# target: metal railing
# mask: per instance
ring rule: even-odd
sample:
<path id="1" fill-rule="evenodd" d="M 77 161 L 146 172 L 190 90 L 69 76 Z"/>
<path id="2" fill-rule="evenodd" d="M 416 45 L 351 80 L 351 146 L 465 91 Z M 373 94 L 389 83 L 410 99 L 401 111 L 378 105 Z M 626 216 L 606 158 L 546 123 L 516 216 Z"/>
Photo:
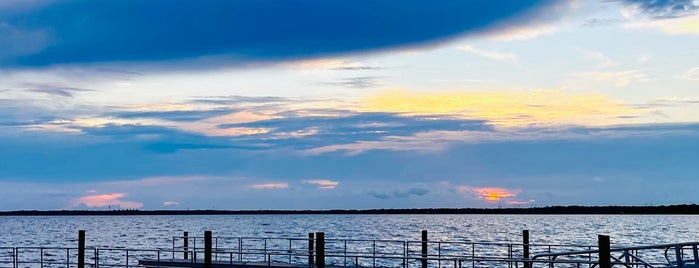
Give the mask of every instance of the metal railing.
<path id="1" fill-rule="evenodd" d="M 350 239 L 325 239 L 325 261 L 328 266 L 361 267 L 420 267 L 424 259 L 432 267 L 523 267 L 525 262 L 533 262 L 522 258 L 524 243 L 467 242 L 461 241 L 414 241 L 392 240 Z M 310 265 L 308 243 L 313 243 L 314 239 L 304 238 L 239 237 L 213 237 L 213 260 L 230 263 L 253 262 L 284 263 L 300 265 Z M 526 244 L 535 252 L 544 253 L 569 250 L 590 250 L 594 246 L 586 245 L 562 244 Z M 173 238 L 173 249 L 184 252 L 183 240 L 188 239 L 189 250 L 193 251 L 195 255 L 203 256 L 204 237 L 186 237 L 178 236 Z M 537 260 L 537 262 L 568 264 L 571 260 L 557 260 Z M 427 254 L 422 255 L 422 247 L 424 243 L 427 248 Z M 592 257 L 585 260 L 577 260 L 592 262 Z M 312 250 L 310 258 L 316 252 Z"/>
<path id="2" fill-rule="evenodd" d="M 494 267 L 523 268 L 536 267 L 599 267 L 599 253 L 596 246 L 555 244 L 526 244 L 532 252 L 531 258 L 523 258 L 523 243 L 500 243 L 453 241 L 418 241 L 351 239 L 326 239 L 324 247 L 326 267 L 400 267 L 405 268 L 422 267 L 423 263 L 430 267 L 453 267 L 457 268 Z M 231 237 L 215 237 L 212 242 L 212 259 L 218 264 L 240 264 L 244 263 L 268 266 L 290 265 L 300 267 L 314 267 L 318 249 L 310 249 L 316 240 L 308 238 Z M 147 267 L 167 267 L 168 263 L 203 263 L 204 250 L 204 237 L 173 237 L 172 249 L 89 248 L 85 249 L 86 267 L 116 267 L 120 268 L 143 267 L 138 263 L 144 260 L 153 260 L 156 264 Z M 698 242 L 617 248 L 610 248 L 612 266 L 635 268 L 676 267 L 699 267 Z M 78 248 L 58 247 L 0 247 L 0 268 L 29 268 L 78 267 Z M 182 239 L 187 239 L 188 245 L 185 250 Z"/>
<path id="3" fill-rule="evenodd" d="M 644 246 L 624 247 L 610 248 L 611 254 L 612 266 L 637 267 L 651 268 L 660 267 L 699 267 L 699 242 L 692 242 L 688 243 L 661 244 Z M 591 256 L 598 256 L 600 250 L 589 250 L 547 253 L 537 254 L 531 258 L 538 261 L 542 260 L 553 261 L 564 259 L 568 260 L 585 259 L 589 261 L 593 260 Z M 595 264 L 590 267 L 596 267 Z"/>

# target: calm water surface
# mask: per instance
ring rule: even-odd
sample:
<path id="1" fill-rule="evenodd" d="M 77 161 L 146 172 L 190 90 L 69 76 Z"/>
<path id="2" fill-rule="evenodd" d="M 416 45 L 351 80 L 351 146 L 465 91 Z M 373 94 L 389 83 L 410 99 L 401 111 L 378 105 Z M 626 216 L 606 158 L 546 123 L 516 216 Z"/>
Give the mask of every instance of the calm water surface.
<path id="1" fill-rule="evenodd" d="M 172 246 L 172 236 L 181 236 L 184 231 L 188 231 L 193 235 L 202 236 L 205 230 L 211 230 L 215 236 L 240 237 L 307 237 L 308 232 L 325 231 L 328 238 L 420 240 L 420 229 L 430 231 L 430 240 L 502 242 L 520 242 L 522 229 L 530 229 L 532 243 L 542 244 L 546 243 L 596 245 L 598 234 L 609 234 L 614 245 L 643 245 L 650 244 L 699 241 L 699 216 L 621 215 L 235 215 L 215 215 L 211 216 L 62 216 L 0 217 L 0 247 L 47 246 L 67 247 L 76 245 L 77 229 L 87 230 L 87 245 L 99 247 L 156 248 L 168 248 Z"/>

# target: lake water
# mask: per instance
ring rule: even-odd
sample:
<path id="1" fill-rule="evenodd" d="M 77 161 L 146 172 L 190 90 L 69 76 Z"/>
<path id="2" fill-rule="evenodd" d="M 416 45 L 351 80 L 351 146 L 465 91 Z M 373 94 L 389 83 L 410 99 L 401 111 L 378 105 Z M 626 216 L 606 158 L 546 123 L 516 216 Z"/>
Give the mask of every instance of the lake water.
<path id="1" fill-rule="evenodd" d="M 460 241 L 521 242 L 521 230 L 530 229 L 531 242 L 541 244 L 573 244 L 596 245 L 598 234 L 610 235 L 613 245 L 640 245 L 699 241 L 699 216 L 669 215 L 447 215 L 230 215 L 214 215 L 209 216 L 62 216 L 0 217 L 0 247 L 54 246 L 59 247 L 75 247 L 78 229 L 84 229 L 87 233 L 87 245 L 97 247 L 156 248 L 172 248 L 172 237 L 181 236 L 184 231 L 189 231 L 191 236 L 202 236 L 205 230 L 213 231 L 214 236 L 241 237 L 307 237 L 309 232 L 324 231 L 329 238 L 420 240 L 420 230 L 429 230 L 430 240 Z"/>

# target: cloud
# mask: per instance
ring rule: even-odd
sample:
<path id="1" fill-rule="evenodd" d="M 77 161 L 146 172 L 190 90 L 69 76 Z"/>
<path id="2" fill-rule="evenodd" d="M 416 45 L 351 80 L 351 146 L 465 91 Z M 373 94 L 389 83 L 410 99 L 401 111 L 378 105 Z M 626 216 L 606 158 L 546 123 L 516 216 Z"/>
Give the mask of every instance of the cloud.
<path id="1" fill-rule="evenodd" d="M 333 58 L 322 58 L 320 59 L 314 59 L 294 61 L 290 62 L 282 63 L 283 66 L 288 66 L 300 69 L 305 72 L 313 72 L 330 70 L 351 71 L 378 70 L 386 69 L 383 67 L 369 66 L 361 62 L 355 61 L 349 61 L 341 59 Z"/>
<path id="2" fill-rule="evenodd" d="M 318 186 L 318 189 L 335 189 L 339 182 L 335 181 L 334 181 L 323 179 L 319 180 L 304 180 L 303 183 L 309 184 L 313 184 Z"/>
<path id="3" fill-rule="evenodd" d="M 699 81 L 699 67 L 696 67 L 689 70 L 684 74 L 681 77 L 681 78 L 689 80 Z"/>
<path id="4" fill-rule="evenodd" d="M 625 71 L 603 71 L 581 72 L 574 73 L 569 76 L 577 79 L 598 81 L 601 82 L 610 82 L 616 87 L 624 87 L 634 83 L 650 81 L 652 79 L 641 70 L 627 70 Z"/>
<path id="5" fill-rule="evenodd" d="M 358 77 L 343 78 L 339 80 L 340 81 L 323 83 L 323 84 L 328 85 L 344 87 L 351 88 L 356 88 L 360 89 L 365 88 L 372 88 L 381 86 L 380 80 L 385 78 L 384 77 L 368 76 L 362 76 Z"/>
<path id="6" fill-rule="evenodd" d="M 674 96 L 672 97 L 667 97 L 657 98 L 650 103 L 651 105 L 670 106 L 685 106 L 688 104 L 699 104 L 699 98 L 695 98 L 679 97 Z"/>
<path id="7" fill-rule="evenodd" d="M 164 201 L 163 204 L 163 206 L 174 206 L 179 205 L 179 202 L 175 201 Z"/>
<path id="8" fill-rule="evenodd" d="M 140 111 L 119 111 L 105 114 L 105 115 L 115 117 L 128 119 L 143 118 L 152 118 L 178 122 L 190 122 L 208 119 L 209 118 L 228 115 L 235 111 L 228 109 L 195 110 L 183 110 L 159 111 L 147 109 L 144 109 Z"/>
<path id="9" fill-rule="evenodd" d="M 650 125 L 645 127 L 635 126 L 600 127 L 596 128 L 578 127 L 566 127 L 554 129 L 546 128 L 529 128 L 507 129 L 477 130 L 445 131 L 437 130 L 420 132 L 406 136 L 386 136 L 378 140 L 368 141 L 361 140 L 343 144 L 336 144 L 317 147 L 306 150 L 306 154 L 315 155 L 341 151 L 349 155 L 358 155 L 370 151 L 379 150 L 399 152 L 404 151 L 415 151 L 436 153 L 458 144 L 505 144 L 513 142 L 552 141 L 582 141 L 603 140 L 636 137 L 653 137 L 677 135 L 685 135 L 694 136 L 695 129 L 694 125 Z"/>
<path id="10" fill-rule="evenodd" d="M 585 49 L 579 49 L 580 52 L 584 57 L 597 62 L 602 67 L 608 67 L 615 66 L 619 65 L 619 63 L 608 56 L 598 51 L 589 50 Z"/>
<path id="11" fill-rule="evenodd" d="M 521 190 L 512 190 L 503 188 L 495 187 L 478 187 L 462 186 L 458 186 L 457 189 L 459 192 L 468 194 L 475 197 L 488 201 L 495 201 L 508 200 L 517 196 L 517 194 Z"/>
<path id="12" fill-rule="evenodd" d="M 71 207 L 76 207 L 81 205 L 85 205 L 89 208 L 102 208 L 112 206 L 116 208 L 127 209 L 137 209 L 143 207 L 143 203 L 121 200 L 128 195 L 124 193 L 112 193 L 108 194 L 97 194 L 84 196 L 74 199 L 71 203 Z"/>
<path id="13" fill-rule="evenodd" d="M 47 94 L 47 95 L 60 97 L 73 98 L 75 93 L 82 92 L 95 91 L 90 89 L 85 89 L 73 87 L 64 86 L 51 84 L 39 84 L 29 83 L 22 86 L 22 88 L 31 92 Z"/>
<path id="14" fill-rule="evenodd" d="M 535 202 L 534 198 L 529 200 L 510 200 L 506 201 L 507 204 L 512 205 L 518 206 L 519 205 L 524 205 L 536 203 Z"/>
<path id="15" fill-rule="evenodd" d="M 207 62 L 200 66 L 234 63 L 304 58 L 352 52 L 369 51 L 433 43 L 466 34 L 489 30 L 493 24 L 526 13 L 539 11 L 558 1 L 526 0 L 503 3 L 489 0 L 459 1 L 439 1 L 426 4 L 420 0 L 406 0 L 397 5 L 391 0 L 351 0 L 331 1 L 315 0 L 293 1 L 227 1 L 205 0 L 198 1 L 172 0 L 125 1 L 117 0 L 93 1 L 87 0 L 65 1 L 41 1 L 28 4 L 18 3 L 16 7 L 1 6 L 0 21 L 6 29 L 0 37 L 4 53 L 0 59 L 0 66 L 44 66 L 56 64 L 115 62 L 153 62 L 200 58 Z M 539 16 L 519 16 L 516 23 L 525 24 Z M 223 59 L 213 60 L 216 55 L 223 55 Z M 26 44 L 32 44 L 32 49 L 22 48 Z M 156 12 L 159 20 L 151 19 Z"/>
<path id="16" fill-rule="evenodd" d="M 684 34 L 699 35 L 699 17 L 695 16 L 690 17 L 682 17 L 670 19 L 659 20 L 655 20 L 639 22 L 634 22 L 625 24 L 624 27 L 631 29 L 655 29 L 668 34 L 675 35 Z"/>
<path id="17" fill-rule="evenodd" d="M 382 199 L 387 199 L 398 198 L 403 199 L 407 198 L 424 196 L 430 193 L 429 189 L 422 187 L 411 187 L 413 188 L 401 189 L 397 189 L 390 191 L 371 190 L 367 194 L 375 198 Z"/>
<path id="18" fill-rule="evenodd" d="M 398 113 L 408 115 L 434 115 L 451 116 L 455 118 L 477 120 L 484 120 L 493 125 L 505 127 L 516 127 L 542 125 L 600 125 L 617 123 L 609 119 L 622 115 L 634 114 L 638 112 L 631 107 L 622 104 L 606 96 L 598 94 L 571 94 L 558 90 L 536 90 L 525 92 L 457 92 L 425 93 L 395 90 L 381 92 L 366 98 L 357 110 L 367 112 L 383 112 Z"/>
<path id="19" fill-rule="evenodd" d="M 596 27 L 607 26 L 615 24 L 622 22 L 622 20 L 618 19 L 595 18 L 594 18 L 590 18 L 592 19 L 587 19 L 582 25 L 582 26 L 587 27 Z"/>
<path id="20" fill-rule="evenodd" d="M 630 6 L 636 9 L 640 12 L 644 13 L 654 18 L 661 19 L 674 18 L 694 15 L 699 13 L 699 3 L 695 0 L 621 0 L 615 0 L 617 1 Z"/>
<path id="21" fill-rule="evenodd" d="M 546 24 L 524 25 L 511 26 L 511 24 L 503 27 L 503 28 L 493 32 L 487 34 L 487 37 L 497 40 L 505 41 L 509 41 L 524 40 L 533 39 L 537 37 L 551 34 L 555 33 L 561 30 L 561 27 L 557 25 L 548 23 Z"/>
<path id="22" fill-rule="evenodd" d="M 284 182 L 277 182 L 273 183 L 268 183 L 254 184 L 250 186 L 251 188 L 256 189 L 285 189 L 289 187 L 288 183 Z"/>
<path id="23" fill-rule="evenodd" d="M 463 51 L 471 53 L 487 58 L 495 60 L 513 63 L 517 63 L 518 58 L 516 55 L 508 53 L 504 53 L 479 49 L 469 45 L 464 45 L 456 47 L 457 49 Z"/>
<path id="24" fill-rule="evenodd" d="M 420 187 L 414 187 L 416 188 L 411 188 L 404 190 L 397 190 L 393 193 L 395 197 L 403 198 L 407 198 L 413 196 L 422 196 L 426 195 L 431 192 L 428 189 Z"/>

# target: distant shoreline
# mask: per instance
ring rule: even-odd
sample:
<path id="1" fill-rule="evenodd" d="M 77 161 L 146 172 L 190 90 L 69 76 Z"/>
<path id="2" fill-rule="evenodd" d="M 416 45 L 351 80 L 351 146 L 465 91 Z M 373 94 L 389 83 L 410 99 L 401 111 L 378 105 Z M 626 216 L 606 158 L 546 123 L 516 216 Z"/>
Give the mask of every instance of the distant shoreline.
<path id="1" fill-rule="evenodd" d="M 324 214 L 331 215 L 340 215 L 344 214 L 351 215 L 404 214 L 484 214 L 541 215 L 562 215 L 566 214 L 579 215 L 599 214 L 610 215 L 699 215 L 699 204 L 684 204 L 682 205 L 656 206 L 558 206 L 523 208 L 422 208 L 400 209 L 363 209 L 359 210 L 345 209 L 321 210 L 49 210 L 45 211 L 35 210 L 0 211 L 0 216 L 122 216 L 145 215 L 320 215 Z"/>

